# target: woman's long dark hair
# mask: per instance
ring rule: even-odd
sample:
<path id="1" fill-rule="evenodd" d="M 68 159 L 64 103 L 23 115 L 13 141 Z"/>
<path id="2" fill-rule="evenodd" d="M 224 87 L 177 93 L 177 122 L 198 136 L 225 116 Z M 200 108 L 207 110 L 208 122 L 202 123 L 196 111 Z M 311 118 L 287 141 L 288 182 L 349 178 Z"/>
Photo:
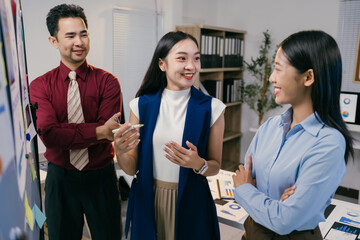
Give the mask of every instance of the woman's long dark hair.
<path id="1" fill-rule="evenodd" d="M 136 97 L 146 94 L 151 93 L 156 93 L 159 89 L 167 87 L 167 82 L 166 75 L 159 67 L 159 61 L 160 59 L 164 60 L 174 45 L 181 41 L 186 39 L 190 39 L 194 41 L 198 48 L 198 43 L 196 39 L 192 35 L 185 33 L 181 31 L 173 31 L 164 35 L 160 40 L 157 45 L 150 64 L 142 82 L 141 86 L 136 94 Z"/>
<path id="2" fill-rule="evenodd" d="M 344 137 L 346 142 L 345 161 L 346 163 L 350 153 L 353 157 L 352 138 L 341 116 L 340 103 L 340 98 L 342 78 L 342 62 L 340 52 L 336 42 L 330 35 L 322 31 L 301 31 L 290 36 L 283 41 L 280 45 L 287 59 L 293 67 L 297 69 L 299 73 L 303 73 L 311 68 L 314 73 L 314 77 L 315 81 L 313 85 L 311 94 L 313 109 L 325 124 L 340 131 Z"/>

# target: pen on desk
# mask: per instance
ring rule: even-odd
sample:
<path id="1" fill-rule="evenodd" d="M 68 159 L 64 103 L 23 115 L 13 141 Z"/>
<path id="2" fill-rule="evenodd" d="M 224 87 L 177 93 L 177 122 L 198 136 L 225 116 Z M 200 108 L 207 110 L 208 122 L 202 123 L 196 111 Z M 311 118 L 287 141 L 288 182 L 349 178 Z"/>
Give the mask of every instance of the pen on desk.
<path id="1" fill-rule="evenodd" d="M 222 198 L 220 188 L 219 179 L 216 179 L 217 185 L 219 196 L 220 200 Z"/>
<path id="2" fill-rule="evenodd" d="M 125 130 L 128 131 L 134 129 L 139 128 L 144 126 L 144 124 L 135 124 L 137 125 L 132 125 L 129 129 Z M 119 128 L 117 129 L 113 129 L 112 132 L 115 133 L 119 130 Z"/>
<path id="3" fill-rule="evenodd" d="M 234 216 L 236 216 L 234 214 L 230 213 L 230 212 L 225 210 L 221 210 L 221 212 Z"/>

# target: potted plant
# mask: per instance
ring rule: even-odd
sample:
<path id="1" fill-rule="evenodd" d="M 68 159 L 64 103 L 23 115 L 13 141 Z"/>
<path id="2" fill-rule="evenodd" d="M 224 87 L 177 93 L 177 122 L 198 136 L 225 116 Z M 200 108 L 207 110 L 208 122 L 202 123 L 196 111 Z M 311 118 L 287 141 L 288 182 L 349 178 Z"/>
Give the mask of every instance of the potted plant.
<path id="1" fill-rule="evenodd" d="M 256 80 L 246 84 L 242 80 L 241 91 L 242 101 L 248 104 L 250 108 L 255 111 L 258 115 L 258 125 L 260 126 L 264 116 L 266 112 L 279 106 L 275 101 L 275 96 L 274 92 L 269 89 L 270 85 L 269 79 L 274 61 L 275 54 L 271 57 L 269 57 L 269 50 L 271 46 L 271 42 L 270 35 L 268 29 L 263 34 L 264 38 L 260 47 L 259 55 L 255 60 L 252 56 L 250 62 L 243 61 L 245 68 Z"/>

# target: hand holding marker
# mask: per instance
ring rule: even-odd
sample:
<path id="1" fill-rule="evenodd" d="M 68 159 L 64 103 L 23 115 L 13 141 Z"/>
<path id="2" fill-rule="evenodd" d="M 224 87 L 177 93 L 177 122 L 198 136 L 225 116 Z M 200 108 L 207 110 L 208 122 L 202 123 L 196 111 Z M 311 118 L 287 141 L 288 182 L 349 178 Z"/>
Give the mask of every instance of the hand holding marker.
<path id="1" fill-rule="evenodd" d="M 138 125 L 133 125 L 128 129 L 124 132 L 126 132 L 134 129 L 139 128 L 145 125 L 143 124 L 136 124 Z M 120 121 L 117 115 L 114 116 L 116 120 L 120 125 Z M 112 133 L 116 133 L 120 128 L 116 129 L 114 129 L 113 128 Z"/>

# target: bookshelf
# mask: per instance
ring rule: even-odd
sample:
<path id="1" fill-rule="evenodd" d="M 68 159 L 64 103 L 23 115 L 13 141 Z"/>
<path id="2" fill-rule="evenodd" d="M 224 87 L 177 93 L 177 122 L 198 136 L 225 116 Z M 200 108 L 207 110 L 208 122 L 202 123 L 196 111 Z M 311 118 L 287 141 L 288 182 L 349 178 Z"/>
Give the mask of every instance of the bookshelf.
<path id="1" fill-rule="evenodd" d="M 223 143 L 222 169 L 232 171 L 236 170 L 240 160 L 241 126 L 241 97 L 238 90 L 243 79 L 243 69 L 242 62 L 244 54 L 244 39 L 246 32 L 240 30 L 203 25 L 193 25 L 191 26 L 177 26 L 176 29 L 193 35 L 198 41 L 201 54 L 201 59 L 202 67 L 195 85 L 198 87 L 200 82 L 205 87 L 209 94 L 220 99 L 226 104 L 225 119 L 225 129 Z"/>

